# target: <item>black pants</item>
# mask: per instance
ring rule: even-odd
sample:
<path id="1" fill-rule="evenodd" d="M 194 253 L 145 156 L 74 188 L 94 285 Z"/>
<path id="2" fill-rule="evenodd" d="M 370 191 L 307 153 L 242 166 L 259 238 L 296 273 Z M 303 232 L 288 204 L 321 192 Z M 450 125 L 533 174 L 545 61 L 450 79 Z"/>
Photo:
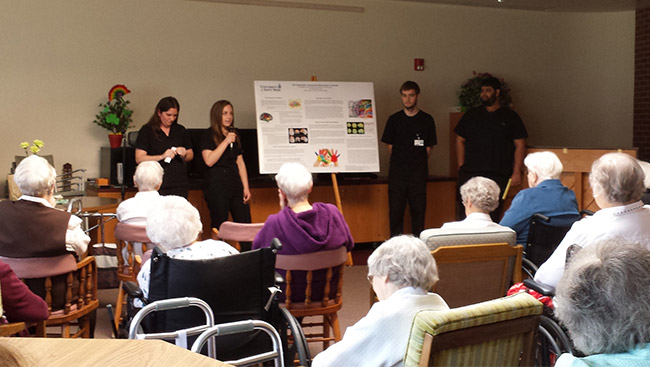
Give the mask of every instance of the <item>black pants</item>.
<path id="1" fill-rule="evenodd" d="M 419 169 L 415 171 L 409 171 L 401 169 L 395 169 L 391 167 L 389 175 L 389 184 L 388 188 L 389 198 L 389 217 L 391 237 L 404 233 L 404 214 L 407 202 L 408 202 L 411 219 L 411 225 L 412 234 L 417 237 L 424 229 L 426 205 L 426 190 L 427 168 L 425 165 L 424 169 Z"/>
<path id="2" fill-rule="evenodd" d="M 489 178 L 496 182 L 500 189 L 499 198 L 499 205 L 490 215 L 493 222 L 497 223 L 501 220 L 503 208 L 503 193 L 511 176 L 504 176 L 490 172 L 465 172 L 461 166 L 458 175 L 456 210 L 456 214 L 457 220 L 462 220 L 466 217 L 465 210 L 460 193 L 460 187 L 470 179 L 479 176 Z"/>
<path id="3" fill-rule="evenodd" d="M 218 179 L 212 179 L 208 186 L 204 191 L 204 195 L 210 212 L 212 228 L 218 228 L 223 222 L 228 220 L 229 212 L 234 222 L 245 223 L 250 223 L 251 219 L 250 208 L 248 204 L 243 203 L 243 188 L 239 177 L 232 174 L 228 174 Z"/>

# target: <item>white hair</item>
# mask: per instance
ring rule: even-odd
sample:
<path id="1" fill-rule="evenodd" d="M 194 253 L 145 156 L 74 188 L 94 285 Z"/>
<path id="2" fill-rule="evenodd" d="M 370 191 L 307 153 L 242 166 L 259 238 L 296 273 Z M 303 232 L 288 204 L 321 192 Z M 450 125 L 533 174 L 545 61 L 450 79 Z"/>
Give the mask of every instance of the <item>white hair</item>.
<path id="1" fill-rule="evenodd" d="M 645 190 L 644 183 L 645 176 L 643 171 L 637 160 L 629 155 L 622 153 L 607 153 L 596 160 L 592 165 L 589 180 L 594 196 L 604 197 L 609 202 L 615 204 L 622 204 L 639 200 Z"/>
<path id="2" fill-rule="evenodd" d="M 297 203 L 306 200 L 313 184 L 311 173 L 307 169 L 306 167 L 299 163 L 290 162 L 282 164 L 275 177 L 278 188 L 285 194 L 290 207 Z"/>
<path id="3" fill-rule="evenodd" d="M 169 195 L 161 197 L 149 211 L 147 216 L 146 227 L 147 235 L 151 241 L 159 245 L 163 251 L 167 251 L 189 245 L 196 240 L 202 228 L 200 217 L 198 210 L 183 197 Z"/>
<path id="4" fill-rule="evenodd" d="M 524 164 L 528 170 L 536 174 L 540 182 L 549 179 L 559 179 L 563 170 L 563 166 L 560 160 L 555 153 L 548 151 L 529 153 L 524 160 Z"/>
<path id="5" fill-rule="evenodd" d="M 380 245 L 370 256 L 367 261 L 369 269 L 369 275 L 378 276 L 388 276 L 388 281 L 400 288 L 412 287 L 429 290 L 439 281 L 436 263 L 427 246 L 419 239 L 409 235 L 401 235 L 392 238 Z"/>
<path id="6" fill-rule="evenodd" d="M 650 328 L 647 323 L 650 318 L 650 293 L 647 288 L 650 283 L 650 250 L 636 243 L 627 243 L 618 239 L 610 239 L 582 248 L 573 256 L 556 288 L 556 306 L 555 313 L 568 329 L 576 348 L 587 354 L 614 353 L 623 353 L 633 348 L 650 342 Z"/>
<path id="7" fill-rule="evenodd" d="M 650 188 L 650 163 L 645 161 L 639 160 L 637 160 L 643 171 L 645 176 L 644 182 L 644 186 L 646 189 Z"/>
<path id="8" fill-rule="evenodd" d="M 162 182 L 164 171 L 160 164 L 155 161 L 144 161 L 137 166 L 134 176 L 134 179 L 139 191 L 153 191 L 157 189 Z"/>
<path id="9" fill-rule="evenodd" d="M 466 183 L 461 186 L 460 190 L 462 201 L 465 206 L 468 200 L 475 206 L 485 213 L 490 213 L 498 207 L 500 190 L 499 186 L 491 179 L 479 176 L 476 176 L 467 181 Z"/>
<path id="10" fill-rule="evenodd" d="M 34 155 L 22 159 L 15 171 L 14 180 L 22 194 L 38 197 L 44 197 L 53 192 L 56 181 L 56 170 L 44 158 Z"/>

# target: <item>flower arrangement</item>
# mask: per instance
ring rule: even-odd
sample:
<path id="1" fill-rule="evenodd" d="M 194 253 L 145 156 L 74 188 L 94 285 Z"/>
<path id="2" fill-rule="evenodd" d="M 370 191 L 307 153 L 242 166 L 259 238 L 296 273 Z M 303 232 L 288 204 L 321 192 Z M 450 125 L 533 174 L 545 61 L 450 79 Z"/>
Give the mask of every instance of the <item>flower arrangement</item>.
<path id="1" fill-rule="evenodd" d="M 102 103 L 98 106 L 102 108 L 93 122 L 115 134 L 123 134 L 131 126 L 132 118 L 131 118 L 133 111 L 128 108 L 130 101 L 124 99 L 123 96 L 131 92 L 125 85 L 116 85 L 111 88 L 108 94 L 109 99 L 107 103 Z"/>
<path id="2" fill-rule="evenodd" d="M 462 113 L 473 107 L 481 105 L 480 94 L 482 80 L 494 76 L 488 72 L 480 73 L 473 71 L 473 76 L 462 83 L 460 90 L 458 91 L 459 105 L 461 107 Z M 502 78 L 498 78 L 501 83 L 501 90 L 499 99 L 501 106 L 508 106 L 511 104 L 512 100 L 510 96 L 510 89 L 507 84 Z"/>
<path id="3" fill-rule="evenodd" d="M 42 140 L 36 139 L 34 140 L 33 141 L 33 145 L 31 145 L 31 147 L 29 142 L 22 142 L 18 145 L 25 151 L 25 155 L 27 156 L 31 155 L 29 153 L 35 154 L 39 152 L 44 147 L 44 143 Z"/>

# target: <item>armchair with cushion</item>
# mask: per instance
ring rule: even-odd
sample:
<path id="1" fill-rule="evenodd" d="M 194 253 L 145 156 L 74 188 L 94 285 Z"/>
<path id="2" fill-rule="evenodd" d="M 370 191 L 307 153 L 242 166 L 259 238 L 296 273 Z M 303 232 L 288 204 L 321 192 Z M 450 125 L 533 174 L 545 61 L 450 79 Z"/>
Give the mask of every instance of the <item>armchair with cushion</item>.
<path id="1" fill-rule="evenodd" d="M 404 367 L 421 366 L 533 366 L 534 354 L 534 344 L 542 310 L 542 304 L 533 297 L 523 292 L 515 295 L 480 303 L 443 311 L 420 311 L 415 317 L 411 327 L 411 332 L 404 360 Z"/>
<path id="2" fill-rule="evenodd" d="M 242 251 L 241 242 L 252 242 L 257 234 L 261 229 L 265 223 L 240 223 L 229 221 L 225 221 L 220 225 L 219 229 L 213 228 L 213 239 L 219 239 L 227 242 L 239 251 Z M 250 248 L 249 244 L 248 248 Z"/>

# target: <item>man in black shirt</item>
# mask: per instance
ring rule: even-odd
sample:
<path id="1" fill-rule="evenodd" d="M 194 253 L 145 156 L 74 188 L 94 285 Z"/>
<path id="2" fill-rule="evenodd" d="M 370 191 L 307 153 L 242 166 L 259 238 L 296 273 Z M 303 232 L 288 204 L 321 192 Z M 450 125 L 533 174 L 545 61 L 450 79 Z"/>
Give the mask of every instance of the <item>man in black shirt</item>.
<path id="1" fill-rule="evenodd" d="M 417 102 L 420 91 L 419 85 L 412 81 L 407 81 L 400 88 L 401 97 L 404 109 L 390 116 L 386 124 L 381 141 L 387 144 L 390 153 L 389 184 L 389 216 L 391 237 L 403 233 L 404 210 L 408 201 L 412 223 L 412 234 L 417 237 L 424 228 L 426 201 L 426 183 L 428 175 L 428 159 L 431 149 L 437 142 L 434 118 L 418 108 Z"/>
<path id="2" fill-rule="evenodd" d="M 481 99 L 483 106 L 473 108 L 465 113 L 454 130 L 457 135 L 456 145 L 459 171 L 458 178 L 458 188 L 472 177 L 481 176 L 494 180 L 500 187 L 502 195 L 510 179 L 512 186 L 519 186 L 521 182 L 521 171 L 526 149 L 527 132 L 521 119 L 517 113 L 505 106 L 501 106 L 499 99 L 501 88 L 501 84 L 498 79 L 491 77 L 484 80 L 481 87 Z M 491 213 L 494 222 L 499 222 L 502 209 L 502 199 L 499 207 Z M 464 210 L 457 210 L 457 215 L 461 220 L 464 216 Z"/>

